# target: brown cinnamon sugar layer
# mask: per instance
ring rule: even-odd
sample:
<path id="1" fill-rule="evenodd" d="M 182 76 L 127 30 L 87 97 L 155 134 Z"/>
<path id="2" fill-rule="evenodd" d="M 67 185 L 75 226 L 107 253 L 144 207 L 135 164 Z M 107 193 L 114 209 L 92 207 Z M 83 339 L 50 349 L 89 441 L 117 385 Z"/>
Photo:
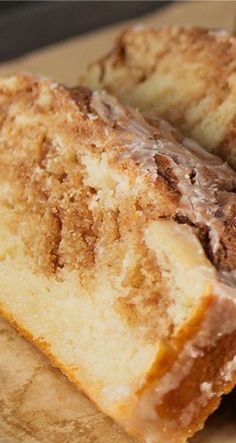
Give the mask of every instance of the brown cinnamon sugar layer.
<path id="1" fill-rule="evenodd" d="M 96 89 L 104 88 L 109 92 L 116 95 L 123 102 L 137 108 L 141 111 L 150 115 L 156 115 L 166 119 L 180 129 L 188 136 L 198 141 L 205 149 L 218 155 L 228 162 L 232 167 L 236 167 L 235 131 L 236 117 L 236 39 L 223 31 L 216 31 L 191 27 L 167 26 L 159 29 L 137 26 L 126 30 L 121 34 L 113 48 L 108 55 L 93 64 L 83 78 L 82 83 Z"/>
<path id="2" fill-rule="evenodd" d="M 167 201 L 162 210 L 152 203 L 149 209 L 151 220 L 157 217 L 171 217 L 194 226 L 206 250 L 208 256 L 219 269 L 230 271 L 236 267 L 236 258 L 234 249 L 235 227 L 235 200 L 236 178 L 229 168 L 216 158 L 203 152 L 196 143 L 183 138 L 169 125 L 157 119 L 150 121 L 155 126 L 151 126 L 143 120 L 141 116 L 130 110 L 125 111 L 116 100 L 103 93 L 93 93 L 83 88 L 74 88 L 70 93 L 77 106 L 83 111 L 91 113 L 83 128 L 81 136 L 87 137 L 86 146 L 97 159 L 111 148 L 105 143 L 106 133 L 112 132 L 112 140 L 115 145 L 114 159 L 109 160 L 110 164 L 119 162 L 119 167 L 128 170 L 127 161 L 131 161 L 148 177 L 152 177 L 156 188 L 166 195 Z M 13 153 L 10 145 L 7 150 L 2 143 L 2 171 L 7 170 L 9 157 L 13 158 L 9 173 L 12 180 L 18 179 L 24 191 L 19 197 L 19 211 L 28 207 L 29 223 L 28 235 L 25 239 L 28 248 L 45 270 L 52 271 L 65 265 L 84 267 L 91 266 L 95 263 L 94 253 L 99 229 L 103 226 L 112 224 L 112 231 L 106 234 L 110 243 L 117 239 L 119 227 L 119 219 L 126 221 L 126 208 L 113 210 L 108 216 L 110 223 L 106 223 L 96 211 L 91 211 L 89 202 L 96 200 L 98 189 L 85 184 L 86 169 L 81 161 L 82 155 L 73 143 L 80 128 L 71 127 L 69 138 L 70 148 L 64 149 L 59 136 L 53 137 L 46 134 L 47 127 L 39 120 L 37 129 L 32 122 L 22 120 L 20 115 L 12 116 L 9 120 L 15 119 L 16 123 L 10 143 L 14 149 L 14 138 L 19 139 L 27 126 L 27 134 L 23 154 Z M 143 216 L 151 202 L 143 198 L 142 191 L 123 203 L 134 207 L 133 212 Z M 89 118 L 93 119 L 93 125 L 98 129 L 105 122 L 109 127 L 102 131 L 98 143 L 89 141 L 90 136 L 88 126 Z M 37 109 L 43 121 L 45 114 L 45 105 L 40 105 L 41 97 L 37 98 L 32 114 Z M 20 100 L 23 105 L 36 95 L 32 87 Z M 49 102 L 54 97 L 47 97 L 46 110 L 56 105 Z M 63 124 L 64 116 L 56 115 L 59 126 Z M 32 229 L 37 233 L 37 243 L 31 234 Z M 7 118 L 3 129 L 7 130 Z M 112 178 L 108 186 L 113 187 Z M 76 260 L 80 254 L 80 261 Z"/>
<path id="3" fill-rule="evenodd" d="M 178 443 L 199 428 L 208 414 L 218 404 L 220 395 L 234 385 L 234 365 L 227 381 L 220 374 L 236 353 L 234 340 L 236 309 L 234 272 L 236 268 L 235 239 L 236 175 L 221 160 L 202 150 L 196 143 L 184 138 L 168 124 L 158 119 L 145 120 L 138 112 L 124 107 L 113 97 L 104 92 L 92 92 L 84 88 L 66 89 L 47 80 L 26 74 L 0 80 L 0 312 L 41 349 L 104 410 L 141 438 L 148 438 L 146 427 L 151 418 L 152 442 L 156 443 L 158 426 L 158 441 L 171 443 L 179 427 Z M 187 396 L 174 422 L 168 395 L 174 390 L 177 403 L 188 376 L 194 378 L 192 395 Z M 230 343 L 212 376 L 210 370 L 219 338 L 225 336 Z M 154 392 L 162 377 L 170 378 L 170 391 L 157 398 Z M 211 383 L 211 396 L 204 395 L 204 407 L 197 399 L 201 383 Z M 139 412 L 147 399 L 150 404 L 150 418 Z M 225 315 L 224 329 L 219 322 L 221 308 Z M 189 370 L 182 372 L 182 361 L 189 360 Z M 205 359 L 207 363 L 206 373 L 198 369 Z M 192 401 L 194 405 L 194 413 L 188 413 Z M 143 436 L 137 418 L 145 431 Z M 216 338 L 211 337 L 213 328 L 216 332 Z"/>

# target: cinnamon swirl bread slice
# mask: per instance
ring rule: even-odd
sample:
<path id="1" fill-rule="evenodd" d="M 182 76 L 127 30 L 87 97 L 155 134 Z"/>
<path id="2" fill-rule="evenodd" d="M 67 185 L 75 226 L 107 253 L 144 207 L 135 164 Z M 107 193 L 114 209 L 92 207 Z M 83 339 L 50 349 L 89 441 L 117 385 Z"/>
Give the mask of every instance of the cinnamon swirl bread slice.
<path id="1" fill-rule="evenodd" d="M 0 80 L 0 313 L 37 346 L 104 411 L 142 441 L 160 443 L 181 443 L 203 426 L 204 420 L 219 403 L 220 397 L 234 386 L 236 379 L 236 311 L 235 280 L 236 258 L 235 248 L 236 176 L 221 160 L 203 151 L 194 143 L 184 139 L 171 127 L 161 121 L 155 121 L 155 126 L 150 125 L 137 112 L 125 108 L 113 97 L 101 92 L 92 92 L 81 88 L 69 90 L 47 80 L 25 74 Z"/>
<path id="2" fill-rule="evenodd" d="M 126 30 L 118 39 L 112 51 L 105 57 L 92 65 L 82 80 L 83 83 L 94 88 L 103 88 L 119 97 L 123 103 L 129 104 L 148 114 L 157 115 L 166 119 L 180 129 L 188 136 L 196 140 L 206 149 L 218 155 L 229 162 L 232 167 L 236 167 L 236 39 L 225 32 L 187 27 L 170 26 L 159 29 L 138 26 Z"/>

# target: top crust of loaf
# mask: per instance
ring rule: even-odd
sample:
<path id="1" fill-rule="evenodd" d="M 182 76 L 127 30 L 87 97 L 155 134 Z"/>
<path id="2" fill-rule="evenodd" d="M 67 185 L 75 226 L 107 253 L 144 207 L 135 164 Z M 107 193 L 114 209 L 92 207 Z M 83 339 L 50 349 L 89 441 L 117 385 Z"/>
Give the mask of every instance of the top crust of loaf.
<path id="1" fill-rule="evenodd" d="M 92 65 L 81 82 L 95 88 L 104 88 L 109 92 L 118 96 L 123 102 L 139 108 L 143 112 L 156 114 L 166 119 L 182 130 L 185 134 L 197 140 L 202 146 L 225 159 L 236 168 L 235 132 L 236 124 L 236 39 L 223 31 L 216 31 L 190 27 L 167 26 L 159 29 L 138 26 L 126 30 L 121 34 L 112 50 L 108 55 Z"/>

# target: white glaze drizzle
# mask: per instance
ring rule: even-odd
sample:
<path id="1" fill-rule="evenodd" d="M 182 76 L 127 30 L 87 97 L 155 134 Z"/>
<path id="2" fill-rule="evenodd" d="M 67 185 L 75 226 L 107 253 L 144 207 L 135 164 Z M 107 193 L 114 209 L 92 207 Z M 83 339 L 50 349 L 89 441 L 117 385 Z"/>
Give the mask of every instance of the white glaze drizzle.
<path id="1" fill-rule="evenodd" d="M 234 356 L 234 358 L 230 361 L 225 364 L 224 368 L 222 368 L 221 375 L 223 379 L 227 382 L 232 382 L 234 376 L 236 372 L 236 356 Z"/>
<path id="2" fill-rule="evenodd" d="M 120 141 L 119 148 L 123 148 L 120 158 L 124 159 L 131 156 L 141 168 L 142 173 L 149 175 L 154 181 L 158 176 L 158 160 L 155 156 L 162 156 L 166 158 L 178 182 L 177 186 L 181 196 L 179 207 L 179 212 L 187 217 L 194 223 L 203 223 L 209 227 L 212 250 L 216 253 L 220 243 L 222 224 L 231 208 L 236 202 L 235 194 L 226 191 L 236 187 L 236 180 L 235 175 L 229 167 L 219 159 L 205 151 L 195 142 L 187 138 L 183 138 L 166 121 L 155 119 L 153 128 L 139 113 L 131 109 L 125 110 L 116 99 L 103 92 L 94 92 L 91 101 L 91 106 L 101 119 L 120 129 Z M 236 328 L 236 300 L 235 295 L 236 277 L 233 272 L 219 274 L 212 291 L 215 295 L 214 305 L 209 310 L 196 336 L 186 343 L 172 367 L 157 384 L 148 389 L 141 398 L 135 412 L 136 425 L 140 432 L 145 438 L 146 443 L 160 443 L 167 440 L 172 442 L 168 429 L 175 428 L 175 436 L 177 437 L 176 424 L 169 421 L 167 425 L 157 416 L 156 407 L 162 403 L 166 394 L 178 388 L 181 383 L 191 371 L 195 359 L 202 355 L 208 346 L 213 347 L 222 336 L 232 333 Z M 209 400 L 214 394 L 211 384 L 207 380 L 200 385 L 200 395 L 189 404 L 180 417 L 180 425 L 189 425 L 192 418 Z M 225 366 L 224 378 L 230 378 L 236 364 L 234 360 Z M 222 201 L 217 201 L 220 194 Z"/>
<path id="3" fill-rule="evenodd" d="M 197 334 L 191 340 L 187 342 L 170 370 L 156 384 L 146 391 L 140 399 L 135 412 L 136 416 L 136 424 L 145 436 L 145 441 L 152 443 L 161 443 L 167 440 L 165 433 L 168 430 L 163 430 L 163 424 L 156 411 L 156 407 L 162 403 L 165 395 L 178 388 L 180 384 L 189 374 L 194 364 L 194 360 L 204 353 L 205 348 L 216 346 L 219 339 L 223 336 L 230 334 L 236 330 L 236 300 L 222 294 L 222 297 L 215 297 L 214 302 L 208 311 Z M 205 381 L 200 386 L 200 395 L 192 401 L 182 413 L 180 419 L 180 425 L 189 425 L 193 416 L 215 395 L 209 382 Z M 224 377 L 230 376 L 236 368 L 236 362 L 234 360 L 225 365 Z M 172 427 L 176 430 L 176 424 L 168 423 L 168 428 Z M 160 427 L 162 423 L 162 427 L 163 433 L 160 432 Z"/>
<path id="4" fill-rule="evenodd" d="M 180 423 L 183 427 L 190 425 L 192 420 L 196 413 L 205 406 L 206 406 L 210 399 L 215 395 L 213 391 L 212 390 L 212 383 L 204 382 L 200 385 L 200 390 L 201 392 L 199 396 L 193 400 L 183 412 L 181 415 L 180 420 L 179 419 Z"/>
<path id="5" fill-rule="evenodd" d="M 236 176 L 230 168 L 218 158 L 205 151 L 195 142 L 188 138 L 184 138 L 168 123 L 158 118 L 150 119 L 155 126 L 151 126 L 139 113 L 129 108 L 122 107 L 116 98 L 110 96 L 104 91 L 97 91 L 92 94 L 91 105 L 92 109 L 107 123 L 115 124 L 117 129 L 120 129 L 120 148 L 124 147 L 120 159 L 132 157 L 140 167 L 143 173 L 150 175 L 154 181 L 158 176 L 158 156 L 163 157 L 168 161 L 169 165 L 177 180 L 177 187 L 181 195 L 178 212 L 187 217 L 195 224 L 203 224 L 208 227 L 211 247 L 214 255 L 219 248 L 222 229 L 222 223 L 231 209 L 236 203 L 236 197 L 234 193 L 226 191 L 236 187 Z"/>

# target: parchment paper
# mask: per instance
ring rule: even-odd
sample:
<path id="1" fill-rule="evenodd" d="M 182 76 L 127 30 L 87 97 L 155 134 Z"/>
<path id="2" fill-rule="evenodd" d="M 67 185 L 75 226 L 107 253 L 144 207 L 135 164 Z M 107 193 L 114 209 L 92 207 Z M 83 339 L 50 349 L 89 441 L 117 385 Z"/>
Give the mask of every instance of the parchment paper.
<path id="1" fill-rule="evenodd" d="M 51 367 L 45 358 L 28 342 L 17 334 L 14 329 L 0 318 L 0 443 L 129 443 L 134 442 L 119 427 L 97 410 L 90 401 L 57 370 Z M 107 28 L 78 38 L 74 38 L 39 51 L 17 60 L 0 65 L 0 76 L 21 70 L 44 74 L 58 81 L 71 85 L 76 84 L 78 78 L 85 68 L 86 64 L 106 52 L 109 48 L 114 37 L 128 23 Z M 178 3 L 167 7 L 160 12 L 138 19 L 138 22 L 147 22 L 155 25 L 170 24 L 191 24 L 213 28 L 224 28 L 231 32 L 235 31 L 236 3 L 223 1 L 195 2 L 190 1 L 185 3 Z M 236 443 L 236 394 L 234 393 L 225 399 L 221 408 L 208 421 L 204 430 L 192 439 L 190 443 Z"/>

